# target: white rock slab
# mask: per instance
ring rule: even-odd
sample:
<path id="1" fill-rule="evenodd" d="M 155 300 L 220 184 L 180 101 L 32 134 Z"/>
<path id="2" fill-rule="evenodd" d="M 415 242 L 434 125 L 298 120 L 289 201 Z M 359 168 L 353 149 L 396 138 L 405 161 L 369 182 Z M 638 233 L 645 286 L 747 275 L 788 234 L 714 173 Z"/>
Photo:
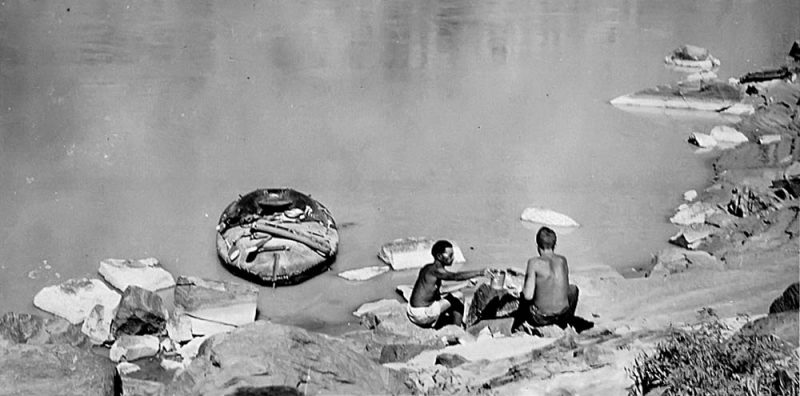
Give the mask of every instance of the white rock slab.
<path id="1" fill-rule="evenodd" d="M 166 359 L 162 359 L 161 363 L 160 361 L 160 365 L 164 370 L 173 371 L 171 370 L 179 371 L 184 369 L 185 367 L 183 362 L 175 361 L 177 360 Z"/>
<path id="2" fill-rule="evenodd" d="M 564 227 L 579 227 L 579 223 L 568 216 L 549 209 L 543 208 L 532 207 L 524 209 L 521 215 L 521 220 L 545 225 L 549 226 Z"/>
<path id="3" fill-rule="evenodd" d="M 68 280 L 58 285 L 45 287 L 34 296 L 34 305 L 43 310 L 64 318 L 74 325 L 82 322 L 96 305 L 102 305 L 108 310 L 114 310 L 119 304 L 121 295 L 108 287 L 99 279 L 92 279 L 83 278 Z"/>
<path id="4" fill-rule="evenodd" d="M 378 266 L 373 266 L 350 270 L 341 272 L 342 273 L 336 274 L 340 277 L 349 280 L 358 281 L 362 281 L 370 279 L 387 272 L 392 268 L 384 264 Z"/>
<path id="5" fill-rule="evenodd" d="M 688 190 L 690 191 L 686 191 L 683 195 L 684 200 L 690 202 L 697 198 L 698 194 L 696 190 Z"/>
<path id="6" fill-rule="evenodd" d="M 404 309 L 405 304 L 393 299 L 384 299 L 363 304 L 352 314 L 359 317 L 360 317 L 368 313 L 372 313 L 377 315 L 382 314 L 387 314 Z"/>
<path id="7" fill-rule="evenodd" d="M 708 216 L 715 212 L 715 208 L 708 204 L 702 202 L 698 202 L 690 205 L 684 204 L 678 207 L 678 212 L 669 220 L 674 224 L 684 226 L 688 226 L 694 224 L 703 224 Z"/>
<path id="8" fill-rule="evenodd" d="M 175 286 L 175 281 L 172 275 L 161 266 L 156 258 L 147 258 L 135 260 L 119 259 L 110 258 L 101 261 L 98 271 L 103 277 L 108 282 L 116 288 L 123 292 L 129 285 L 135 285 L 150 291 L 155 291 Z"/>
<path id="9" fill-rule="evenodd" d="M 237 328 L 237 326 L 202 319 L 189 316 L 191 323 L 191 329 L 193 336 L 208 336 L 216 334 L 229 332 Z"/>
<path id="10" fill-rule="evenodd" d="M 694 250 L 701 244 L 703 240 L 711 235 L 710 231 L 706 229 L 702 230 L 685 229 L 680 231 L 676 234 L 670 238 L 670 241 L 679 245 Z"/>
<path id="11" fill-rule="evenodd" d="M 182 308 L 185 313 L 193 318 L 220 323 L 226 325 L 238 326 L 254 322 L 256 313 L 259 289 L 252 285 L 236 282 L 211 280 L 194 277 L 179 276 L 174 293 L 175 305 Z M 193 334 L 209 334 L 205 332 L 198 333 L 199 329 L 194 329 L 195 323 L 193 319 L 192 328 Z M 203 328 L 210 328 L 208 325 Z"/>
<path id="12" fill-rule="evenodd" d="M 133 363 L 125 362 L 121 362 L 116 365 L 117 372 L 121 375 L 126 375 L 139 371 L 141 368 L 137 365 Z"/>
<path id="13" fill-rule="evenodd" d="M 780 142 L 782 138 L 781 135 L 777 134 L 771 134 L 769 135 L 763 135 L 758 138 L 758 143 L 762 145 L 770 144 L 773 143 Z"/>
<path id="14" fill-rule="evenodd" d="M 698 132 L 694 132 L 690 135 L 689 142 L 698 146 L 702 148 L 712 148 L 716 146 L 718 142 L 710 135 Z"/>
<path id="15" fill-rule="evenodd" d="M 718 142 L 722 142 L 733 143 L 735 144 L 748 142 L 749 140 L 745 135 L 730 126 L 726 126 L 722 125 L 713 127 L 709 135 Z"/>
<path id="16" fill-rule="evenodd" d="M 132 361 L 137 359 L 157 355 L 160 345 L 159 340 L 156 336 L 148 335 L 123 335 L 116 340 L 109 352 L 109 357 L 113 362 L 118 362 L 124 358 L 128 361 Z"/>
<path id="17" fill-rule="evenodd" d="M 105 309 L 103 305 L 98 304 L 92 309 L 83 322 L 81 329 L 82 333 L 85 334 L 93 345 L 100 345 L 115 340 L 110 330 L 111 323 L 114 317 L 114 311 Z"/>
<path id="18" fill-rule="evenodd" d="M 405 238 L 397 239 L 383 245 L 379 251 L 378 256 L 381 260 L 390 265 L 393 270 L 400 270 L 418 268 L 433 262 L 433 258 L 431 254 L 431 249 L 436 240 L 424 237 L 411 237 Z M 454 263 L 464 263 L 466 260 L 459 246 L 455 242 L 450 241 L 453 246 L 454 256 Z"/>

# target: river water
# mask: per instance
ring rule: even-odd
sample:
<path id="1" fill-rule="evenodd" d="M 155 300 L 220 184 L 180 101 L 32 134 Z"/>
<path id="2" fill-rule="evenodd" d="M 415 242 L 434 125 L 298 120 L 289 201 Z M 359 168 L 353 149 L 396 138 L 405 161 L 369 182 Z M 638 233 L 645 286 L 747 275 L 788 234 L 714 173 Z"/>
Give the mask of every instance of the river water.
<path id="1" fill-rule="evenodd" d="M 704 46 L 723 62 L 718 74 L 724 78 L 783 63 L 792 41 L 800 38 L 800 3 L 795 0 L 755 1 L 639 0 L 555 1 L 174 1 L 10 1 L 0 2 L 0 148 L 0 311 L 36 312 L 31 299 L 40 288 L 74 277 L 95 276 L 100 259 L 157 257 L 171 273 L 231 280 L 236 278 L 221 267 L 214 250 L 214 228 L 221 210 L 238 195 L 262 187 L 292 187 L 324 202 L 341 226 L 341 250 L 332 270 L 295 287 L 261 289 L 260 317 L 315 328 L 351 320 L 349 313 L 363 302 L 392 296 L 395 285 L 413 282 L 415 271 L 390 273 L 360 284 L 336 277 L 343 270 L 381 264 L 376 255 L 383 242 L 414 235 L 452 239 L 464 249 L 467 267 L 522 265 L 532 253 L 534 230 L 518 221 L 523 208 L 543 206 L 573 216 L 583 227 L 560 237 L 557 250 L 566 255 L 574 268 L 602 262 L 632 276 L 631 268 L 645 266 L 676 229 L 667 221 L 685 190 L 704 187 L 710 175 L 707 165 L 710 154 L 698 154 L 685 142 L 688 134 L 720 122 L 624 112 L 607 105 L 612 97 L 682 77 L 663 66 L 663 57 L 684 42 Z"/>

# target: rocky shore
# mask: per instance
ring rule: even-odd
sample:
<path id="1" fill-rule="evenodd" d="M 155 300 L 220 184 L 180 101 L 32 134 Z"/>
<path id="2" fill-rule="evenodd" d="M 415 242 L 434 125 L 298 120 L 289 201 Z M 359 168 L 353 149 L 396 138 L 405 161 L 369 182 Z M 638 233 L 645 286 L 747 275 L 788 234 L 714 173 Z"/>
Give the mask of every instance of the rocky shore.
<path id="1" fill-rule="evenodd" d="M 685 193 L 686 201 L 670 220 L 678 227 L 672 247 L 656 253 L 646 278 L 625 279 L 606 265 L 587 265 L 570 277 L 581 289 L 577 315 L 595 322 L 594 328 L 580 333 L 555 327 L 542 329 L 538 336 L 511 334 L 509 313 L 497 308 L 489 320 L 480 311 L 494 299 L 502 302 L 506 291 L 478 284 L 466 289 L 471 308 L 468 328 L 446 327 L 440 330 L 423 330 L 413 325 L 405 318 L 404 303 L 397 299 L 366 303 L 355 312 L 361 329 L 333 336 L 257 319 L 256 304 L 258 289 L 247 284 L 186 277 L 174 278 L 153 259 L 104 261 L 98 270 L 104 279 L 71 280 L 45 289 L 36 295 L 35 305 L 55 316 L 6 313 L 0 323 L 0 395 L 246 395 L 341 394 L 627 395 L 634 383 L 629 371 L 638 357 L 650 352 L 675 328 L 692 327 L 704 313 L 719 317 L 731 333 L 744 330 L 777 336 L 798 359 L 798 281 L 800 277 L 800 87 L 796 70 L 788 77 L 741 84 L 755 111 L 734 125 L 724 125 L 708 134 L 719 154 L 713 162 L 714 178 L 704 191 Z M 710 142 L 700 131 L 691 140 Z M 513 275 L 505 285 L 514 286 Z"/>

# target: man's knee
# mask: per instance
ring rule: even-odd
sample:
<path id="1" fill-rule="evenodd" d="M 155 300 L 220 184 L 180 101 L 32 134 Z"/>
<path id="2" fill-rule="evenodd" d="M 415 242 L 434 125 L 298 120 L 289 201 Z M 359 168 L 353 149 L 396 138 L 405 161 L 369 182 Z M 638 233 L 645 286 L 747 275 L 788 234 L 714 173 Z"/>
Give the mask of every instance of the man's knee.
<path id="1" fill-rule="evenodd" d="M 578 285 L 570 284 L 569 287 L 568 294 L 568 298 L 569 304 L 573 307 L 577 305 L 579 294 L 579 290 L 577 286 Z"/>

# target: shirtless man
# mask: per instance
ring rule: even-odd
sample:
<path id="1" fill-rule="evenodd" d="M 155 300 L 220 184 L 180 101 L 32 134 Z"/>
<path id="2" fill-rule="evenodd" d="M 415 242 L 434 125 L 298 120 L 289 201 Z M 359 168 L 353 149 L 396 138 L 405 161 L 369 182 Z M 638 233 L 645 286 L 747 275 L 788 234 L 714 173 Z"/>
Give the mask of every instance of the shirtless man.
<path id="1" fill-rule="evenodd" d="M 562 328 L 572 325 L 578 333 L 592 327 L 593 323 L 574 316 L 578 299 L 578 287 L 569 283 L 569 270 L 566 258 L 554 252 L 556 241 L 556 233 L 548 227 L 541 227 L 536 236 L 537 249 L 539 256 L 528 259 L 525 278 L 520 298 L 520 305 L 512 328 L 515 330 L 524 325 L 535 327 L 547 326 L 554 324 Z"/>
<path id="2" fill-rule="evenodd" d="M 432 246 L 431 253 L 435 262 L 426 265 L 421 268 L 409 301 L 407 307 L 407 316 L 411 322 L 421 327 L 432 327 L 437 329 L 449 324 L 462 325 L 462 318 L 464 310 L 464 303 L 457 297 L 452 294 L 448 294 L 442 297 L 440 293 L 440 287 L 443 280 L 452 280 L 457 281 L 470 279 L 481 276 L 489 276 L 491 271 L 487 268 L 481 270 L 457 272 L 450 272 L 445 268 L 453 264 L 454 256 L 453 246 L 449 241 L 439 240 Z"/>

